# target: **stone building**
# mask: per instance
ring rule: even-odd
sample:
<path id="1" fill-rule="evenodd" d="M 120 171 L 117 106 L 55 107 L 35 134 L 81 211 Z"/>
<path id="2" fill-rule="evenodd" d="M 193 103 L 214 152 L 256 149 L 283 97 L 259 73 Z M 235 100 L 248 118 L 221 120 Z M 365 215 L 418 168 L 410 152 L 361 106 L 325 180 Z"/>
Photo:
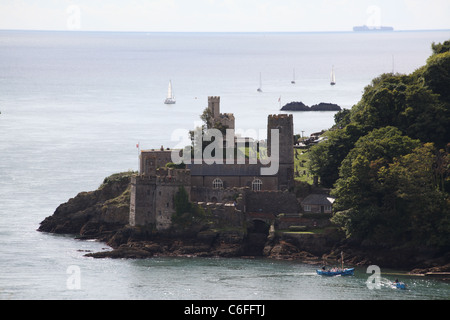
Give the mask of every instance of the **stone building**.
<path id="1" fill-rule="evenodd" d="M 335 199 L 326 194 L 311 194 L 302 200 L 301 205 L 304 212 L 309 213 L 327 213 L 331 214 L 332 212 L 332 206 L 334 202 Z"/>
<path id="2" fill-rule="evenodd" d="M 132 179 L 130 210 L 130 225 L 134 226 L 143 225 L 151 225 L 160 230 L 170 227 L 171 216 L 175 211 L 173 199 L 180 186 L 184 186 L 190 196 L 190 201 L 203 202 L 223 202 L 232 201 L 237 195 L 245 193 L 247 199 L 255 198 L 248 194 L 270 192 L 268 197 L 261 196 L 262 198 L 275 199 L 285 191 L 294 186 L 294 159 L 293 150 L 294 140 L 292 115 L 268 115 L 268 131 L 267 152 L 270 157 L 276 157 L 277 170 L 272 175 L 263 174 L 262 170 L 274 164 L 253 163 L 247 159 L 242 163 L 207 164 L 203 161 L 197 164 L 187 164 L 185 169 L 170 169 L 165 167 L 171 160 L 172 150 L 161 148 L 157 150 L 142 150 L 140 156 L 140 174 Z M 208 106 L 215 121 L 218 121 L 229 129 L 234 129 L 234 114 L 220 114 L 220 97 L 208 97 Z M 271 148 L 277 141 L 272 141 L 272 132 L 274 128 L 278 132 L 278 155 Z M 277 209 L 282 211 L 284 202 L 289 210 L 294 210 L 297 204 L 293 202 L 289 203 L 281 201 L 281 207 Z M 244 211 L 247 206 L 243 204 Z"/>

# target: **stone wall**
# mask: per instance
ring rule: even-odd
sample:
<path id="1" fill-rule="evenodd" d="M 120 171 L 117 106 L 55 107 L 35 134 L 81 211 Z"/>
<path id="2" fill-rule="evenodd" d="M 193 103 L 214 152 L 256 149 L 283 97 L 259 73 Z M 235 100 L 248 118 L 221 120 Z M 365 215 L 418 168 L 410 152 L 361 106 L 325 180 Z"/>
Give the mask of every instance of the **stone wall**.
<path id="1" fill-rule="evenodd" d="M 191 188 L 191 201 L 196 202 L 220 202 L 218 203 L 227 202 L 234 202 L 238 196 L 242 193 L 242 189 L 238 188 L 224 188 L 216 189 L 205 187 L 198 187 L 196 186 Z"/>
<path id="2" fill-rule="evenodd" d="M 222 175 L 206 176 L 194 175 L 191 179 L 193 186 L 208 188 L 213 188 L 213 181 L 218 178 L 218 179 L 222 180 L 224 189 L 238 187 L 236 188 L 241 188 L 245 187 L 252 188 L 252 183 L 257 179 L 261 180 L 262 184 L 260 185 L 261 190 L 277 190 L 278 186 L 278 176 L 220 176 Z M 205 199 L 206 200 L 198 200 L 201 201 L 209 201 Z"/>
<path id="3" fill-rule="evenodd" d="M 189 170 L 179 169 L 160 168 L 156 170 L 157 175 L 148 177 L 144 175 L 132 177 L 131 182 L 130 209 L 130 226 L 152 226 L 158 230 L 163 230 L 171 227 L 171 216 L 175 213 L 174 200 L 174 196 L 182 185 L 185 188 L 188 194 L 190 194 L 191 184 Z"/>
<path id="4" fill-rule="evenodd" d="M 244 194 L 244 202 L 246 207 L 245 212 L 252 212 L 271 213 L 275 214 L 284 213 L 298 213 L 300 209 L 297 199 L 293 193 L 278 191 L 272 191 L 252 192 L 251 190 L 247 190 Z"/>
<path id="5" fill-rule="evenodd" d="M 140 156 L 140 174 L 149 175 L 147 176 L 155 175 L 157 168 L 164 167 L 167 163 L 172 162 L 171 157 L 172 152 L 170 149 L 164 150 L 164 146 L 161 146 L 161 149 L 157 150 L 154 149 L 150 150 L 142 150 Z"/>
<path id="6" fill-rule="evenodd" d="M 245 221 L 245 217 L 244 213 L 240 210 L 232 203 L 211 203 L 199 202 L 199 204 L 203 209 L 211 214 L 216 228 L 221 229 L 228 229 L 232 228 L 239 229 L 243 229 L 246 225 Z"/>
<path id="7" fill-rule="evenodd" d="M 154 224 L 155 222 L 153 217 L 155 209 L 156 187 L 156 179 L 154 176 L 153 178 L 141 176 L 135 176 L 131 178 L 130 211 L 130 215 L 129 222 L 130 226 L 138 226 Z"/>

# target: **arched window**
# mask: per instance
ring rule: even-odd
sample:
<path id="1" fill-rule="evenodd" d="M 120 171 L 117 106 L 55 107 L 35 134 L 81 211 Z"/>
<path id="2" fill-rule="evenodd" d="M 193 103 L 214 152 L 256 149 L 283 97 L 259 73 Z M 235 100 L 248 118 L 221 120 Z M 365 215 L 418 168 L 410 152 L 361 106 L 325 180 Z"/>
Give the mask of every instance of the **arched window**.
<path id="1" fill-rule="evenodd" d="M 255 191 L 261 191 L 262 181 L 259 179 L 254 179 L 252 183 L 252 190 Z"/>
<path id="2" fill-rule="evenodd" d="M 217 178 L 213 180 L 213 188 L 215 189 L 219 189 L 223 188 L 223 181 L 219 178 Z"/>

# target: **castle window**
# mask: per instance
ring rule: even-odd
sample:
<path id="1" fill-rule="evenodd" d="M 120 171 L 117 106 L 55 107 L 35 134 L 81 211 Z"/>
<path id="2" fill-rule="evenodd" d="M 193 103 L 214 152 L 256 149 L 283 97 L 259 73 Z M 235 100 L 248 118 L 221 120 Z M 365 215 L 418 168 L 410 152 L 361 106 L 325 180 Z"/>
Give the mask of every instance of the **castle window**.
<path id="1" fill-rule="evenodd" d="M 217 178 L 213 180 L 213 188 L 215 189 L 219 189 L 223 188 L 223 181 L 219 178 Z"/>
<path id="2" fill-rule="evenodd" d="M 262 181 L 259 179 L 254 179 L 252 183 L 252 190 L 255 191 L 261 191 Z"/>

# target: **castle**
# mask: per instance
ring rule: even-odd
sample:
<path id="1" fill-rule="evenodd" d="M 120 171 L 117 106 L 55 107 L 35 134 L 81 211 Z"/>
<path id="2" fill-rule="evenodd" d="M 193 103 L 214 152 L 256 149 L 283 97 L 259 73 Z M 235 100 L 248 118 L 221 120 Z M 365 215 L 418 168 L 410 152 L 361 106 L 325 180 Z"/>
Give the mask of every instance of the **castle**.
<path id="1" fill-rule="evenodd" d="M 276 213 L 291 211 L 297 212 L 297 203 L 295 196 L 289 197 L 285 191 L 291 188 L 294 184 L 294 147 L 293 120 L 292 115 L 268 115 L 267 133 L 267 156 L 276 156 L 277 169 L 273 175 L 263 174 L 263 169 L 268 167 L 268 164 L 246 160 L 239 163 L 206 163 L 204 159 L 200 163 L 196 162 L 188 164 L 183 169 L 167 168 L 166 164 L 171 163 L 173 150 L 161 148 L 157 150 L 142 150 L 140 154 L 140 163 L 139 174 L 131 179 L 130 226 L 150 226 L 158 230 L 164 230 L 171 227 L 171 217 L 175 212 L 174 198 L 181 185 L 185 188 L 192 202 L 213 203 L 233 203 L 236 198 L 236 194 L 245 195 L 239 206 L 240 210 L 244 212 L 256 211 L 261 212 L 269 210 Z M 235 119 L 233 114 L 227 113 L 220 113 L 220 97 L 208 97 L 208 112 L 211 118 L 208 127 L 216 126 L 234 131 L 235 127 Z M 237 147 L 238 138 L 232 134 L 233 141 L 223 141 Z M 276 129 L 278 141 L 273 141 L 272 131 Z M 277 147 L 277 154 L 272 150 L 273 146 Z"/>

